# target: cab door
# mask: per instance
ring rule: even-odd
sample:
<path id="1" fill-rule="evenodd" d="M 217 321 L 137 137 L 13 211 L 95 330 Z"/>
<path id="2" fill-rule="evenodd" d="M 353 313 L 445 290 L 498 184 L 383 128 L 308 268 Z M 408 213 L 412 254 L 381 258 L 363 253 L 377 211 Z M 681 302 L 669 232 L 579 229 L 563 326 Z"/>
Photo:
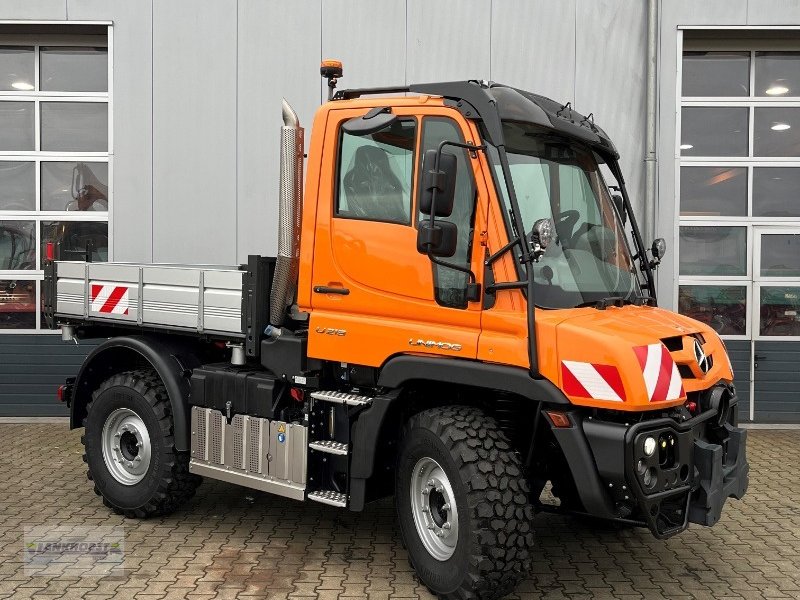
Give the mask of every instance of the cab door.
<path id="1" fill-rule="evenodd" d="M 428 257 L 417 252 L 417 201 L 421 160 L 424 150 L 437 147 L 441 140 L 476 142 L 474 130 L 455 111 L 436 107 L 421 115 L 417 109 L 399 107 L 392 110 L 398 118 L 390 125 L 369 135 L 354 135 L 341 129 L 346 120 L 362 117 L 369 109 L 332 111 L 327 125 L 325 146 L 334 146 L 336 166 L 330 179 L 320 181 L 313 263 L 309 349 L 311 357 L 379 367 L 390 356 L 403 353 L 418 353 L 475 358 L 480 328 L 481 303 L 466 300 L 467 276 L 456 270 L 432 264 Z M 454 150 L 458 163 L 455 208 L 448 220 L 458 226 L 458 242 L 455 256 L 447 260 L 472 268 L 481 284 L 480 249 L 474 231 L 480 231 L 485 221 L 485 194 L 476 188 L 473 166 L 474 158 L 462 150 Z"/>

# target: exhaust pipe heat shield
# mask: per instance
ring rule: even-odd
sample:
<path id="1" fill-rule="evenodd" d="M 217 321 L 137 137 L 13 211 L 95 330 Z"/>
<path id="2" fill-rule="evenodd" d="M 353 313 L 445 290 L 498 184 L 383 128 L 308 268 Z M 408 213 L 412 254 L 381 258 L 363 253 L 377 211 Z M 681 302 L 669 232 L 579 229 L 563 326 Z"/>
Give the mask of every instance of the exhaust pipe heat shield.
<path id="1" fill-rule="evenodd" d="M 302 209 L 303 155 L 304 131 L 295 112 L 284 98 L 282 108 L 284 124 L 281 129 L 280 164 L 279 226 L 278 252 L 270 300 L 270 324 L 279 328 L 283 323 L 288 308 L 294 301 L 297 287 Z"/>

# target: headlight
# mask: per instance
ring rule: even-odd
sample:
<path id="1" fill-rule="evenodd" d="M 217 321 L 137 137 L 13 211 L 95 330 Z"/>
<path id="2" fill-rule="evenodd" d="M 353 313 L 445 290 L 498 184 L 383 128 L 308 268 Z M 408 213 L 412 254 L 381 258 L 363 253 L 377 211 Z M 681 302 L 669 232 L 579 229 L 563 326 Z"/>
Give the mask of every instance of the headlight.
<path id="1" fill-rule="evenodd" d="M 655 438 L 650 436 L 645 439 L 644 444 L 644 449 L 645 455 L 649 457 L 653 455 L 656 449 L 656 442 Z"/>

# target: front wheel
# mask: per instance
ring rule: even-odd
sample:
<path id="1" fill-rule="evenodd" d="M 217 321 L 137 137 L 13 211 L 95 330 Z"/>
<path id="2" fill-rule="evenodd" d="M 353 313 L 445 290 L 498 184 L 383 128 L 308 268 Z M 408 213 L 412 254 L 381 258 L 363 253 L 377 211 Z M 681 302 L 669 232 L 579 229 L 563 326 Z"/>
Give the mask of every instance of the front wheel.
<path id="1" fill-rule="evenodd" d="M 95 492 L 102 496 L 104 503 L 115 511 L 128 517 L 146 517 L 169 513 L 193 495 L 202 478 L 188 472 L 189 453 L 177 451 L 174 444 L 171 405 L 163 383 L 155 372 L 150 370 L 136 370 L 111 376 L 96 390 L 88 406 L 83 441 L 85 451 L 84 460 L 89 466 L 88 476 L 95 484 Z"/>
<path id="2" fill-rule="evenodd" d="M 412 564 L 422 582 L 434 593 L 449 600 L 491 600 L 510 593 L 529 570 L 534 536 L 532 528 L 533 510 L 528 498 L 529 488 L 523 475 L 519 458 L 493 420 L 476 408 L 461 406 L 451 406 L 427 410 L 412 417 L 404 431 L 396 476 L 396 503 L 401 532 Z"/>

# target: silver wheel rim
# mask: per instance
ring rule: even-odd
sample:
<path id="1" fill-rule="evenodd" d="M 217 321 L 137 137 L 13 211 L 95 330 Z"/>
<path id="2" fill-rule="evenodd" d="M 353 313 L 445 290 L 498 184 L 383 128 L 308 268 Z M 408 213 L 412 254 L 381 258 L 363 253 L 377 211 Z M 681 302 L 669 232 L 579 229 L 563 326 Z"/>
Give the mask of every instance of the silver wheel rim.
<path id="1" fill-rule="evenodd" d="M 431 458 L 423 457 L 416 464 L 412 472 L 410 487 L 410 494 L 413 519 L 419 536 L 427 551 L 438 561 L 447 561 L 454 554 L 458 540 L 458 512 L 452 487 L 447 476 L 441 466 Z"/>
<path id="2" fill-rule="evenodd" d="M 125 408 L 120 408 L 112 412 L 107 418 L 103 427 L 102 436 L 102 452 L 105 463 L 109 471 L 116 481 L 124 485 L 134 485 L 142 480 L 148 471 L 151 459 L 151 443 L 148 431 L 142 419 L 132 410 Z"/>

